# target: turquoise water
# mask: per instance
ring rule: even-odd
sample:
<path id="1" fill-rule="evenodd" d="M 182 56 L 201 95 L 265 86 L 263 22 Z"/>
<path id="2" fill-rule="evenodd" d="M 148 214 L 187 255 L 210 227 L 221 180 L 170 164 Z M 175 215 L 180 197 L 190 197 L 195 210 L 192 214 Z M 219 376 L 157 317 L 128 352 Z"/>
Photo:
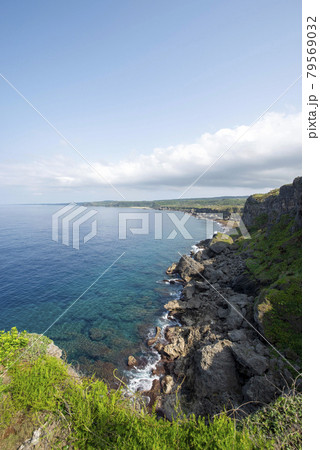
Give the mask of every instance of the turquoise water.
<path id="1" fill-rule="evenodd" d="M 188 253 L 192 245 L 205 237 L 205 221 L 189 217 L 186 227 L 193 239 L 187 240 L 179 233 L 173 241 L 166 239 L 174 227 L 166 212 L 163 212 L 163 240 L 154 240 L 154 211 L 150 211 L 150 233 L 146 235 L 129 234 L 127 240 L 118 240 L 118 216 L 120 212 L 148 212 L 140 210 L 117 208 L 97 208 L 98 235 L 77 250 L 53 241 L 51 237 L 51 217 L 61 206 L 46 205 L 41 206 L 0 206 L 0 329 L 9 329 L 13 326 L 30 332 L 43 333 L 53 339 L 66 353 L 69 361 L 79 365 L 83 371 L 104 376 L 116 366 L 121 370 L 125 368 L 128 355 L 139 355 L 145 351 L 144 342 L 149 329 L 155 325 L 163 313 L 163 306 L 169 298 L 178 294 L 178 287 L 163 283 L 166 268 L 180 257 L 178 252 Z M 55 324 L 51 325 L 124 251 L 125 253 Z M 91 228 L 89 223 L 81 227 L 81 237 L 88 233 Z M 139 227 L 138 222 L 131 224 Z M 176 213 L 179 218 L 183 213 Z"/>

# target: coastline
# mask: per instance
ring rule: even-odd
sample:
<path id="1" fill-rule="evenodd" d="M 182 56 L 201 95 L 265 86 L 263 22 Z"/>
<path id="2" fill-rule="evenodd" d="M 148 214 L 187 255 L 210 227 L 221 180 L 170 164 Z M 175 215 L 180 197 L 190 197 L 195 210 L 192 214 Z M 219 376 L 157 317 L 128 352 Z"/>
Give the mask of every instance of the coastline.
<path id="1" fill-rule="evenodd" d="M 164 306 L 169 322 L 161 329 L 161 337 L 152 342 L 151 351 L 158 352 L 159 357 L 152 370 L 152 387 L 141 393 L 151 399 L 147 407 L 151 410 L 154 406 L 158 415 L 170 419 L 177 416 L 176 403 L 178 398 L 180 410 L 187 415 L 193 413 L 197 416 L 217 415 L 226 408 L 235 411 L 240 415 L 253 413 L 266 404 L 270 403 L 282 392 L 292 385 L 294 378 L 289 366 L 280 356 L 274 353 L 258 329 L 254 319 L 254 310 L 253 306 L 255 286 L 247 282 L 247 293 L 243 292 L 243 274 L 246 255 L 239 254 L 237 244 L 206 240 L 196 244 L 199 250 L 190 255 L 183 255 L 178 263 L 174 263 L 167 270 L 168 279 L 175 279 L 178 275 L 183 283 L 179 297 L 172 299 Z"/>

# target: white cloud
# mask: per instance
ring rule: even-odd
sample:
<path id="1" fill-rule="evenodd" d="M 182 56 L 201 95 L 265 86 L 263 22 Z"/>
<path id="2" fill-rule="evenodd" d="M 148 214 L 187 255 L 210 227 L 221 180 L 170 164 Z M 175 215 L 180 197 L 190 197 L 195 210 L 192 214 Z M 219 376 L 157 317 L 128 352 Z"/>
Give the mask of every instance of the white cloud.
<path id="1" fill-rule="evenodd" d="M 151 189 L 182 189 L 190 184 L 218 158 L 226 150 L 233 145 L 215 165 L 197 182 L 197 186 L 259 188 L 279 185 L 291 179 L 301 172 L 301 114 L 289 114 L 269 113 L 250 129 L 246 126 L 239 126 L 232 129 L 226 128 L 213 133 L 205 133 L 193 143 L 177 145 L 164 148 L 156 148 L 149 154 L 142 154 L 133 159 L 122 160 L 115 164 L 106 164 L 90 161 L 97 171 L 118 188 Z M 39 189 L 51 187 L 62 188 L 101 187 L 106 183 L 83 161 L 69 160 L 60 155 L 50 160 L 43 159 L 21 164 L 0 164 L 0 184 L 8 186 L 25 186 Z M 240 138 L 239 142 L 233 143 Z"/>

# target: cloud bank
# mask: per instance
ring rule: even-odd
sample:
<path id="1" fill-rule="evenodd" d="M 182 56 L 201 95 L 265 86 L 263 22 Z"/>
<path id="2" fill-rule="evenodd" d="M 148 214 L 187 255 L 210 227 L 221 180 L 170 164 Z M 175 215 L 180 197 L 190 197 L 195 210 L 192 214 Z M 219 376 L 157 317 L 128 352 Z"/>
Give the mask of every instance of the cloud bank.
<path id="1" fill-rule="evenodd" d="M 267 113 L 254 127 L 242 126 L 222 129 L 214 133 L 205 133 L 193 143 L 176 145 L 164 148 L 155 148 L 150 154 L 142 154 L 135 158 L 122 160 L 115 164 L 105 162 L 91 161 L 89 155 L 87 158 L 95 169 L 121 191 L 121 188 L 129 189 L 152 190 L 170 189 L 182 191 L 209 167 L 213 165 L 196 183 L 197 187 L 261 188 L 280 185 L 301 173 L 301 113 L 293 114 Z M 101 187 L 107 183 L 84 162 L 59 155 L 49 161 L 43 157 L 26 163 L 14 164 L 0 164 L 0 185 L 5 186 L 25 186 L 33 189 L 52 188 L 64 188 Z M 214 163 L 225 151 L 226 152 L 218 162 Z"/>

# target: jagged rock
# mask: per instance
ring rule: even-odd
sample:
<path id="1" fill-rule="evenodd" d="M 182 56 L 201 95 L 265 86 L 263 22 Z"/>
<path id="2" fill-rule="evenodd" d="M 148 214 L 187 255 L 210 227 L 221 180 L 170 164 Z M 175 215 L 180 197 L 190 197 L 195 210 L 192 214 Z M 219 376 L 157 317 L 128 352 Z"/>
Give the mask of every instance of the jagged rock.
<path id="1" fill-rule="evenodd" d="M 178 299 L 174 299 L 176 300 L 171 300 L 171 301 L 164 305 L 164 308 L 170 311 L 174 311 L 185 310 L 187 306 L 187 303 L 182 301 Z"/>
<path id="2" fill-rule="evenodd" d="M 175 393 L 171 394 L 168 394 L 164 396 L 163 395 L 161 409 L 164 417 L 170 421 L 176 418 L 179 414 L 179 412 L 177 408 L 177 397 Z M 178 400 L 179 402 L 179 397 Z"/>
<path id="3" fill-rule="evenodd" d="M 195 287 L 198 291 L 202 292 L 206 291 L 210 289 L 210 285 L 206 282 L 198 281 L 195 282 Z"/>
<path id="4" fill-rule="evenodd" d="M 229 249 L 229 244 L 226 242 L 217 242 L 210 245 L 209 250 L 210 251 L 209 254 L 220 254 L 226 250 L 228 247 Z"/>
<path id="5" fill-rule="evenodd" d="M 235 307 L 235 310 L 234 308 L 229 306 L 228 309 L 228 313 L 226 321 L 226 325 L 228 329 L 233 330 L 238 328 L 242 325 L 243 321 L 243 317 L 242 313 L 239 309 L 239 307 Z"/>
<path id="6" fill-rule="evenodd" d="M 195 293 L 195 286 L 193 282 L 192 281 L 186 285 L 183 290 L 183 296 L 185 300 L 189 300 L 192 299 L 192 298 Z"/>
<path id="7" fill-rule="evenodd" d="M 246 369 L 249 374 L 254 375 L 261 375 L 267 370 L 269 366 L 268 359 L 263 356 L 258 354 L 251 346 L 250 343 L 243 343 L 239 344 L 234 344 L 232 347 L 232 352 L 237 362 Z"/>
<path id="8" fill-rule="evenodd" d="M 193 278 L 191 277 L 195 276 L 204 271 L 204 265 L 196 261 L 192 258 L 189 256 L 185 255 L 181 257 L 181 258 L 176 269 L 176 270 L 186 282 L 188 282 Z"/>
<path id="9" fill-rule="evenodd" d="M 161 333 L 161 329 L 158 325 L 156 328 L 156 335 L 152 338 L 151 338 L 147 341 L 147 345 L 150 346 L 154 345 L 158 340 L 160 336 Z"/>
<path id="10" fill-rule="evenodd" d="M 132 367 L 137 365 L 137 361 L 135 357 L 131 355 L 128 358 L 128 359 L 127 363 L 128 367 Z"/>
<path id="11" fill-rule="evenodd" d="M 155 344 L 154 348 L 160 353 L 161 353 L 164 347 L 164 344 L 158 342 L 158 343 Z"/>
<path id="12" fill-rule="evenodd" d="M 241 329 L 237 330 L 233 330 L 229 332 L 228 331 L 228 336 L 231 341 L 235 341 L 235 342 L 239 341 L 243 341 L 247 339 L 247 335 L 245 330 L 244 329 Z"/>
<path id="13" fill-rule="evenodd" d="M 171 275 L 177 272 L 177 263 L 173 263 L 172 265 L 167 268 L 166 273 L 166 274 Z"/>
<path id="14" fill-rule="evenodd" d="M 161 386 L 164 393 L 165 394 L 170 394 L 172 390 L 174 385 L 174 381 L 172 376 L 168 375 L 166 375 L 161 381 Z"/>
<path id="15" fill-rule="evenodd" d="M 214 267 L 210 266 L 206 266 L 204 272 L 204 278 L 210 282 L 212 284 L 217 283 L 215 282 L 220 282 L 224 283 L 228 281 L 228 279 L 227 275 L 224 274 L 221 269 L 215 269 Z"/>
<path id="16" fill-rule="evenodd" d="M 254 376 L 243 386 L 243 392 L 245 401 L 259 402 L 264 403 L 270 403 L 275 397 L 277 389 L 272 381 L 267 378 L 269 377 L 263 376 Z"/>
<path id="17" fill-rule="evenodd" d="M 195 356 L 196 370 L 195 389 L 198 395 L 206 397 L 211 396 L 214 394 L 220 394 L 235 392 L 239 392 L 240 387 L 237 375 L 235 363 L 230 348 L 231 342 L 227 340 L 220 340 L 215 343 L 204 346 L 197 351 Z"/>
<path id="18" fill-rule="evenodd" d="M 180 356 L 183 356 L 185 352 L 185 343 L 184 339 L 181 336 L 176 339 L 174 343 L 168 344 L 164 346 L 163 351 L 169 358 L 173 360 L 174 359 Z"/>

